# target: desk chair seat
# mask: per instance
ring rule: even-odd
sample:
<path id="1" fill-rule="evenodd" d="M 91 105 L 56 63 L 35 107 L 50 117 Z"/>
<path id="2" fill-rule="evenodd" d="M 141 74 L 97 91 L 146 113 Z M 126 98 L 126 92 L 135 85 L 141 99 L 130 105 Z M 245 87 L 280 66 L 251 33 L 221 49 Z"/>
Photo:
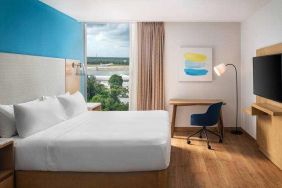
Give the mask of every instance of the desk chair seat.
<path id="1" fill-rule="evenodd" d="M 218 103 L 217 103 L 210 105 L 206 113 L 202 114 L 192 114 L 191 117 L 191 125 L 196 126 L 200 126 L 203 128 L 188 137 L 187 142 L 189 144 L 191 144 L 191 142 L 190 138 L 198 134 L 200 135 L 200 138 L 202 138 L 203 132 L 207 140 L 207 143 L 208 149 L 211 149 L 211 147 L 209 143 L 208 134 L 207 134 L 208 132 L 215 135 L 219 137 L 219 142 L 222 143 L 222 137 L 218 134 L 207 129 L 207 127 L 212 126 L 218 123 L 218 122 L 220 115 L 221 108 L 223 104 L 222 102 Z"/>

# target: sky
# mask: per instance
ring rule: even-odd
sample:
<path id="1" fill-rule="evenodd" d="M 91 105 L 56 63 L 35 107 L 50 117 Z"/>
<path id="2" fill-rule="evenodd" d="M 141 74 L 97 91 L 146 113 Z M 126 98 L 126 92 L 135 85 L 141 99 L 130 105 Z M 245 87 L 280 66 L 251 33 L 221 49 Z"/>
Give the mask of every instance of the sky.
<path id="1" fill-rule="evenodd" d="M 129 57 L 129 24 L 123 23 L 109 23 L 105 24 L 99 23 L 87 24 L 87 56 L 90 57 Z"/>

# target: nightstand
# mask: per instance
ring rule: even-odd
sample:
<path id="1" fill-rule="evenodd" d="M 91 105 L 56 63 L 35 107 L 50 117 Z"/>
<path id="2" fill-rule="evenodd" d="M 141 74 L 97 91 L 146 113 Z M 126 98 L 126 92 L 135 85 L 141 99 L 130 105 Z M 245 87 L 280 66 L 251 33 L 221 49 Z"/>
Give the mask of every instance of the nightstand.
<path id="1" fill-rule="evenodd" d="M 2 139 L 0 139 L 0 188 L 13 188 L 14 186 L 14 144 L 12 140 Z"/>
<path id="2" fill-rule="evenodd" d="M 102 109 L 101 103 L 87 103 L 88 112 L 89 111 L 101 111 Z"/>

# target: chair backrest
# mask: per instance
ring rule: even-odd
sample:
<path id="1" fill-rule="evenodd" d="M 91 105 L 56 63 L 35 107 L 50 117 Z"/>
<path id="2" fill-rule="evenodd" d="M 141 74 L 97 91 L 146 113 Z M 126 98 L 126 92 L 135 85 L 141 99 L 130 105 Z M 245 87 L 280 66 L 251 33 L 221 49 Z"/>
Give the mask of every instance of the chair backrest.
<path id="1" fill-rule="evenodd" d="M 222 102 L 218 103 L 217 103 L 210 105 L 206 113 L 207 117 L 208 115 L 209 123 L 212 125 L 216 124 L 218 122 L 220 115 L 221 108 L 223 104 Z"/>

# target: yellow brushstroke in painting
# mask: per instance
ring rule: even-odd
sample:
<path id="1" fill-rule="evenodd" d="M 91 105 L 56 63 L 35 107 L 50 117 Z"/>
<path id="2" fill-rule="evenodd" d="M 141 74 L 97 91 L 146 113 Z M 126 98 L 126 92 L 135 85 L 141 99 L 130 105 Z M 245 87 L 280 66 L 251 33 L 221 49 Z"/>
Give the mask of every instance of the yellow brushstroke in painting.
<path id="1" fill-rule="evenodd" d="M 192 62 L 203 63 L 207 61 L 207 56 L 202 54 L 194 53 L 186 53 L 184 54 L 185 60 L 187 60 Z"/>

